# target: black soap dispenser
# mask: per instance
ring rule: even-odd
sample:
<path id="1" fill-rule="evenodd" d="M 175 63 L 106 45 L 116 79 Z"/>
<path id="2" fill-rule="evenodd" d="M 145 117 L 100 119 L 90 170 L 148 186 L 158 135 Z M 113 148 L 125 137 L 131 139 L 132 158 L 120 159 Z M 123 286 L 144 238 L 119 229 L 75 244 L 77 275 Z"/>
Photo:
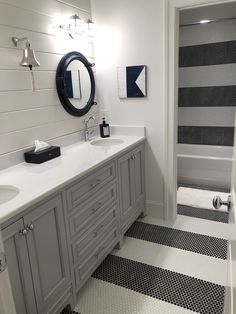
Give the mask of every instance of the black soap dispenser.
<path id="1" fill-rule="evenodd" d="M 109 137 L 110 137 L 110 127 L 108 123 L 106 123 L 105 118 L 101 119 L 104 121 L 99 125 L 100 127 L 100 135 L 102 138 Z"/>

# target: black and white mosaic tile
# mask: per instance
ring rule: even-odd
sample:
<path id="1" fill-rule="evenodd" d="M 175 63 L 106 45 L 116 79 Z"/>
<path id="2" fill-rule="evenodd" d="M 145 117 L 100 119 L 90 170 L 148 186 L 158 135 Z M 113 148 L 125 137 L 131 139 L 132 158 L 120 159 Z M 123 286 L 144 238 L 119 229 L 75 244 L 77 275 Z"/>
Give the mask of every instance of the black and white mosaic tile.
<path id="1" fill-rule="evenodd" d="M 228 212 L 224 212 L 220 211 L 212 210 L 201 208 L 192 207 L 184 205 L 178 205 L 177 212 L 180 215 L 199 218 L 208 220 L 221 222 L 224 223 L 228 223 L 229 221 L 229 216 Z"/>
<path id="2" fill-rule="evenodd" d="M 189 251 L 222 259 L 227 259 L 227 240 L 209 236 L 176 229 L 162 226 L 145 223 L 137 221 L 130 228 L 126 233 L 126 236 L 143 240 L 171 247 L 173 247 Z"/>
<path id="3" fill-rule="evenodd" d="M 93 274 L 93 277 L 134 291 L 190 310 L 198 313 L 207 314 L 222 314 L 224 305 L 224 293 L 225 289 L 223 286 L 212 283 L 175 272 L 135 261 L 120 257 L 111 255 L 109 255 Z"/>

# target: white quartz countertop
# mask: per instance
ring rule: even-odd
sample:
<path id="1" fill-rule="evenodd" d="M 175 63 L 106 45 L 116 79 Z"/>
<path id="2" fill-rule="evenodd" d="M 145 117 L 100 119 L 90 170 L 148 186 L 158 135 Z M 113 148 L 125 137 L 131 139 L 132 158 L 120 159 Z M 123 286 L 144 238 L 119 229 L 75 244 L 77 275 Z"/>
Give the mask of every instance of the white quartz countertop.
<path id="1" fill-rule="evenodd" d="M 0 224 L 1 224 L 44 198 L 54 192 L 60 189 L 75 179 L 77 179 L 110 160 L 135 145 L 144 141 L 146 136 L 139 134 L 138 136 L 134 135 L 130 136 L 124 135 L 115 135 L 110 138 L 120 138 L 124 142 L 118 145 L 103 147 L 91 145 L 90 142 L 79 142 L 61 149 L 61 156 L 54 159 L 38 165 L 26 163 L 22 163 L 4 170 L 0 171 L 0 185 L 11 185 L 17 187 L 19 190 L 19 194 L 13 199 L 5 203 L 0 205 Z"/>

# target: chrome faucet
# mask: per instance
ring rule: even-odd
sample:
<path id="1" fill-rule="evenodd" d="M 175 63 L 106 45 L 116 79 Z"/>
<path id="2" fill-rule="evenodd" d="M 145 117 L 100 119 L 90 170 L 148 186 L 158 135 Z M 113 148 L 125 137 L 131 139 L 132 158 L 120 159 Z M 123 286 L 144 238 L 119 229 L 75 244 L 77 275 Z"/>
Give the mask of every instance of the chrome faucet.
<path id="1" fill-rule="evenodd" d="M 94 116 L 90 116 L 89 118 L 85 119 L 84 118 L 85 130 L 85 141 L 90 141 L 90 136 L 93 132 L 93 130 L 91 131 L 89 131 L 88 126 L 90 120 L 93 120 L 95 123 L 95 119 L 96 120 Z"/>

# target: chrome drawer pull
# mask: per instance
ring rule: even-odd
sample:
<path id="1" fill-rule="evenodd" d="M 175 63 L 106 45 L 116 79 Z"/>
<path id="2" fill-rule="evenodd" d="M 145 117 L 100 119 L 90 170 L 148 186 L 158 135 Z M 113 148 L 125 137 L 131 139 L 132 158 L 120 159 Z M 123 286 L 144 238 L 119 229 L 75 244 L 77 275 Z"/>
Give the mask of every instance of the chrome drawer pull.
<path id="1" fill-rule="evenodd" d="M 97 237 L 99 233 L 99 231 L 101 231 L 104 227 L 104 225 L 103 225 L 99 226 L 99 228 L 95 231 L 93 233 L 94 237 Z"/>
<path id="2" fill-rule="evenodd" d="M 92 213 L 94 213 L 99 209 L 100 209 L 103 204 L 102 202 L 99 202 L 97 206 L 98 207 L 92 208 Z"/>
<path id="3" fill-rule="evenodd" d="M 92 183 L 90 183 L 90 187 L 93 188 L 94 188 L 99 184 L 101 183 L 101 179 L 96 179 L 96 181 Z"/>

